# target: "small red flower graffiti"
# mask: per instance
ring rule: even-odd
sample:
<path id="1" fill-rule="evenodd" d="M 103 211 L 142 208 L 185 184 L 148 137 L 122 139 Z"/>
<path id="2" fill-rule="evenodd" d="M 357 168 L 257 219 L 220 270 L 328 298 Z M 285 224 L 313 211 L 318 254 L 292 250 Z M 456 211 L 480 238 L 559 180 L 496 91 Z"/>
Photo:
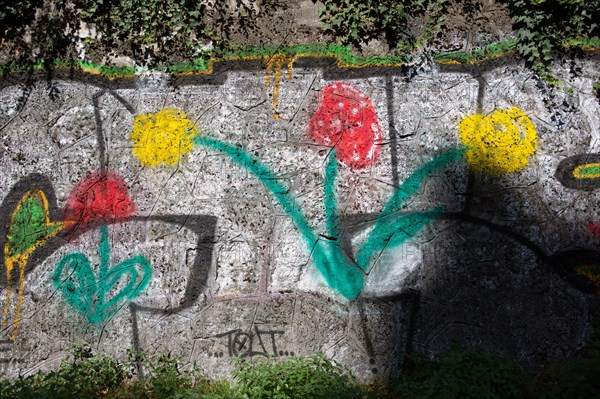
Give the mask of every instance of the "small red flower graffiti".
<path id="1" fill-rule="evenodd" d="M 123 179 L 119 175 L 114 172 L 107 172 L 97 171 L 90 173 L 76 185 L 68 196 L 65 214 L 65 219 L 69 221 L 74 221 L 78 225 L 94 223 L 111 222 L 133 215 L 136 211 L 134 202 L 129 197 L 127 186 Z"/>
<path id="2" fill-rule="evenodd" d="M 318 143 L 327 146 L 336 148 L 338 158 L 353 169 L 358 169 L 367 167 L 377 160 L 380 150 L 381 130 L 375 109 L 370 99 L 359 90 L 348 84 L 340 82 L 336 82 L 329 85 L 322 90 L 320 106 L 309 123 L 309 136 Z"/>

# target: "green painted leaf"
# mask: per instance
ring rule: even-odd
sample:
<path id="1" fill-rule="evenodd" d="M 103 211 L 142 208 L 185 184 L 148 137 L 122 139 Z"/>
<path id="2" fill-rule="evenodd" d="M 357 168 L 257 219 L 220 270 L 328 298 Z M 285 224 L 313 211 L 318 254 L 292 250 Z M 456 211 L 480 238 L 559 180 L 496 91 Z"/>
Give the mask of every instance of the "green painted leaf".
<path id="1" fill-rule="evenodd" d="M 31 196 L 27 195 L 20 203 L 14 214 L 13 220 L 8 232 L 7 243 L 8 255 L 10 257 L 22 254 L 33 248 L 41 242 L 45 240 L 52 234 L 62 227 L 62 223 L 47 223 L 47 209 L 45 209 L 43 201 L 39 196 Z"/>

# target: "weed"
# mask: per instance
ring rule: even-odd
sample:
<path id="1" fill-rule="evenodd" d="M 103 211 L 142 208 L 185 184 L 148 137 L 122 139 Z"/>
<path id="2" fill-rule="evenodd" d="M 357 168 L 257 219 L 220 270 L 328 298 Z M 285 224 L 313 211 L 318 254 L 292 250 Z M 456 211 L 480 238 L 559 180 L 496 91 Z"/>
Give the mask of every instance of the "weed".
<path id="1" fill-rule="evenodd" d="M 1 389 L 2 397 L 18 399 L 42 398 L 65 399 L 69 398 L 78 399 L 101 398 L 106 391 L 119 386 L 130 376 L 124 364 L 105 355 L 93 356 L 90 348 L 85 346 L 77 346 L 73 349 L 72 360 L 66 358 L 61 364 L 59 369 L 55 372 L 41 373 L 26 377 L 20 377 L 9 383 L 4 382 Z"/>
<path id="2" fill-rule="evenodd" d="M 275 398 L 273 399 L 312 398 L 361 398 L 362 394 L 355 379 L 348 370 L 321 354 L 309 357 L 292 357 L 283 361 L 252 361 L 238 360 L 234 374 L 240 392 L 249 399 Z"/>

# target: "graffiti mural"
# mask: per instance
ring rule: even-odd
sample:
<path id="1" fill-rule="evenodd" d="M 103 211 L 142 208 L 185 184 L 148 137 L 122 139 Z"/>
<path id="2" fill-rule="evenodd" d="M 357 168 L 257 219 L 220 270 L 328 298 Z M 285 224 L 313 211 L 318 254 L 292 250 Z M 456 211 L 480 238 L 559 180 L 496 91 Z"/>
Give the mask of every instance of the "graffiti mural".
<path id="1" fill-rule="evenodd" d="M 537 140 L 535 127 L 529 118 L 519 109 L 498 110 L 489 117 L 477 115 L 463 119 L 459 126 L 460 136 L 465 146 L 441 154 L 418 169 L 394 191 L 383 210 L 377 217 L 377 221 L 367 240 L 357 252 L 355 260 L 348 259 L 341 246 L 338 206 L 336 202 L 335 184 L 337 173 L 337 157 L 352 168 L 363 168 L 377 159 L 380 128 L 373 106 L 368 98 L 350 85 L 339 82 L 325 88 L 320 107 L 312 118 L 309 131 L 311 136 L 322 144 L 332 147 L 325 173 L 324 194 L 325 215 L 327 230 L 325 240 L 321 239 L 301 210 L 296 199 L 289 195 L 289 189 L 279 182 L 277 177 L 266 165 L 243 149 L 206 136 L 197 136 L 191 139 L 197 145 L 214 149 L 227 155 L 237 164 L 243 167 L 259 179 L 293 221 L 303 236 L 317 269 L 325 279 L 328 285 L 350 300 L 356 299 L 362 290 L 365 273 L 370 269 L 369 264 L 372 258 L 384 251 L 401 245 L 414 236 L 433 219 L 438 218 L 443 214 L 443 208 L 439 207 L 433 210 L 399 215 L 407 199 L 416 193 L 429 175 L 453 162 L 465 159 L 468 165 L 477 171 L 496 174 L 513 172 L 527 165 L 529 157 L 534 153 Z M 165 145 L 158 139 L 152 143 L 158 153 Z M 177 136 L 169 134 L 168 126 L 164 126 L 164 137 Z"/>
<path id="2" fill-rule="evenodd" d="M 6 270 L 6 300 L 3 310 L 3 327 L 8 324 L 7 318 L 11 303 L 11 276 L 14 266 L 18 266 L 19 276 L 18 297 L 14 313 L 12 340 L 16 339 L 18 332 L 19 317 L 23 300 L 23 295 L 25 280 L 25 270 L 29 258 L 33 251 L 45 243 L 48 239 L 56 234 L 65 227 L 64 223 L 50 221 L 48 209 L 48 200 L 42 190 L 29 191 L 21 200 L 13 213 L 4 246 L 4 259 Z"/>
<path id="3" fill-rule="evenodd" d="M 87 256 L 79 252 L 71 253 L 61 259 L 52 277 L 55 289 L 62 293 L 65 300 L 91 323 L 96 324 L 102 323 L 111 317 L 122 307 L 124 302 L 134 300 L 146 287 L 150 281 L 152 273 L 150 262 L 143 255 L 137 255 L 110 267 L 110 247 L 108 231 L 108 227 L 102 226 L 99 231 L 101 236 L 98 251 L 99 264 L 97 273 L 95 273 Z"/>
<path id="4" fill-rule="evenodd" d="M 591 154 L 582 154 L 576 155 L 563 159 L 559 164 L 556 171 L 555 176 L 565 187 L 578 190 L 583 190 L 587 191 L 594 190 L 600 187 L 600 154 Z"/>
<path id="5" fill-rule="evenodd" d="M 594 124 L 582 111 L 568 111 L 574 128 L 592 131 L 579 142 L 559 141 L 550 123 L 567 111 L 547 109 L 540 90 L 518 64 L 505 67 L 514 74 L 508 79 L 492 66 L 476 70 L 447 66 L 423 78 L 398 65 L 343 69 L 333 60 L 314 60 L 292 53 L 241 59 L 236 65 L 216 62 L 210 74 L 177 76 L 147 75 L 122 80 L 58 81 L 60 91 L 77 94 L 41 106 L 25 105 L 23 117 L 8 119 L 0 164 L 8 177 L 0 179 L 4 192 L 0 212 L 1 280 L 3 319 L 0 362 L 13 374 L 64 351 L 72 342 L 91 341 L 102 351 L 171 351 L 210 370 L 227 370 L 230 357 L 271 357 L 322 352 L 341 361 L 368 378 L 401 369 L 404 358 L 414 352 L 441 353 L 454 342 L 517 354 L 536 364 L 541 352 L 550 359 L 570 356 L 586 342 L 592 303 L 600 291 L 597 243 L 600 229 L 593 213 L 600 162 L 593 144 Z M 32 131 L 49 132 L 37 138 L 43 151 L 29 146 Z M 9 99 L 18 95 L 19 89 L 8 83 L 3 92 Z M 32 342 L 42 342 L 40 353 L 27 354 Z M 42 87 L 32 89 L 38 105 L 44 95 Z M 2 104 L 0 111 L 12 115 L 20 112 Z M 51 348 L 43 342 L 60 342 Z"/>

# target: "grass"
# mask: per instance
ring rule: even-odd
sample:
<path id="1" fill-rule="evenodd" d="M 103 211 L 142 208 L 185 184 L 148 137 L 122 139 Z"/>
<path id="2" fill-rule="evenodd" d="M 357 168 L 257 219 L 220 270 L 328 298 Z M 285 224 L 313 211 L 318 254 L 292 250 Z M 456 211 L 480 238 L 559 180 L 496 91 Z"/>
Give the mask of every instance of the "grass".
<path id="1" fill-rule="evenodd" d="M 267 399 L 319 398 L 324 399 L 375 399 L 414 398 L 418 399 L 511 398 L 527 399 L 584 398 L 596 397 L 600 389 L 600 339 L 596 337 L 586 352 L 580 357 L 560 365 L 552 365 L 542 371 L 534 371 L 514 361 L 497 355 L 464 350 L 456 348 L 436 361 L 417 356 L 408 357 L 401 377 L 371 385 L 362 384 L 345 368 L 321 354 L 305 357 L 253 360 L 234 359 L 233 380 L 211 380 L 197 367 L 183 369 L 177 360 L 164 353 L 152 356 L 142 353 L 131 353 L 127 361 L 120 361 L 101 355 L 94 355 L 89 347 L 77 346 L 56 371 L 38 373 L 31 376 L 0 380 L 0 398 L 29 399 L 43 398 L 62 399 L 165 399 Z M 146 373 L 143 379 L 133 378 L 137 364 L 142 364 Z"/>

